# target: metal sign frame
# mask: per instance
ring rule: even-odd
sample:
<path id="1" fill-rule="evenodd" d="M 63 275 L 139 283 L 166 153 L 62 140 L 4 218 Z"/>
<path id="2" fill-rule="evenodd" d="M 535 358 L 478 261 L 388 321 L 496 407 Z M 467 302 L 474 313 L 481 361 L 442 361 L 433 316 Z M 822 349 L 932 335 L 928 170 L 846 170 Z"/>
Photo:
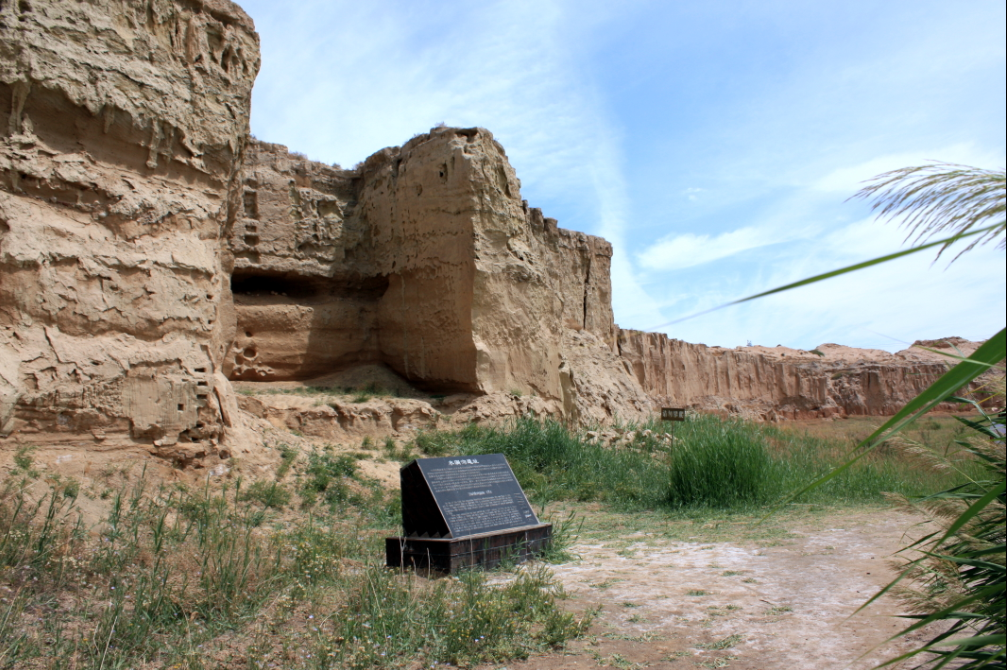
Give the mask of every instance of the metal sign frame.
<path id="1" fill-rule="evenodd" d="M 669 408 L 663 407 L 661 410 L 661 419 L 664 421 L 686 421 L 686 408 Z"/>

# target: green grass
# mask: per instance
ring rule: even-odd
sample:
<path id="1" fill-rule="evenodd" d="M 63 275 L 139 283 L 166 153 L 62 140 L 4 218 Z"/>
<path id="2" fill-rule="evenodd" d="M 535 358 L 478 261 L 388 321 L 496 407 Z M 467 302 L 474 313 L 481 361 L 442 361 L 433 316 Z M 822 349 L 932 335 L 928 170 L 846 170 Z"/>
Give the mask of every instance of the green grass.
<path id="1" fill-rule="evenodd" d="M 698 648 L 709 650 L 724 650 L 735 646 L 740 643 L 744 639 L 742 635 L 736 634 L 732 634 L 720 640 L 710 643 L 698 645 Z"/>
<path id="2" fill-rule="evenodd" d="M 267 508 L 281 509 L 288 505 L 291 499 L 291 492 L 285 487 L 277 482 L 268 482 L 259 480 L 255 482 L 250 486 L 239 493 L 239 500 L 244 501 L 255 501 Z"/>
<path id="3" fill-rule="evenodd" d="M 667 486 L 667 468 L 662 464 L 659 452 L 646 449 L 614 450 L 587 444 L 557 423 L 521 419 L 508 428 L 491 428 L 470 426 L 454 436 L 441 435 L 430 439 L 429 443 L 447 440 L 452 443 L 450 454 L 504 453 L 531 501 L 541 504 L 555 500 L 600 501 L 631 508 L 661 506 Z"/>
<path id="4" fill-rule="evenodd" d="M 736 421 L 723 421 L 713 416 L 701 416 L 684 423 L 683 429 L 670 454 L 668 497 L 670 503 L 679 506 L 697 506 L 726 507 L 761 504 L 781 494 L 776 470 L 767 448 L 764 435 L 754 425 Z"/>
<path id="5" fill-rule="evenodd" d="M 565 594 L 542 564 L 492 584 L 485 573 L 473 572 L 446 579 L 431 580 L 382 568 L 383 538 L 400 524 L 381 489 L 352 478 L 346 503 L 317 518 L 312 512 L 284 518 L 267 501 L 275 499 L 276 481 L 243 488 L 233 485 L 189 490 L 179 485 L 154 488 L 143 479 L 114 493 L 106 515 L 92 528 L 84 527 L 74 499 L 55 489 L 33 500 L 34 487 L 10 478 L 0 490 L 0 668 L 43 667 L 111 668 L 146 667 L 225 667 L 398 668 L 414 663 L 466 666 L 485 661 L 503 661 L 546 650 L 582 633 L 592 617 L 576 618 L 559 606 Z M 304 464 L 309 483 L 350 471 L 348 464 L 322 451 Z"/>
<path id="6" fill-rule="evenodd" d="M 560 500 L 603 502 L 622 510 L 657 509 L 686 510 L 717 509 L 755 510 L 765 507 L 826 473 L 847 459 L 848 443 L 738 419 L 725 419 L 712 415 L 694 415 L 676 425 L 674 446 L 670 448 L 664 438 L 669 424 L 655 423 L 624 428 L 636 429 L 634 441 L 618 450 L 587 442 L 555 422 L 521 419 L 504 428 L 470 426 L 458 432 L 430 432 L 419 435 L 414 442 L 423 455 L 504 453 L 530 499 L 537 504 Z M 967 459 L 959 463 L 963 472 L 936 472 L 895 449 L 882 449 L 822 486 L 797 499 L 797 503 L 837 504 L 882 503 L 886 492 L 918 496 L 965 482 L 967 476 L 979 471 L 979 464 Z"/>
<path id="7" fill-rule="evenodd" d="M 382 667 L 387 657 L 408 658 L 423 648 L 428 659 L 460 665 L 483 661 L 500 661 L 527 656 L 531 651 L 549 648 L 583 632 L 586 622 L 556 608 L 556 599 L 564 594 L 546 570 L 541 568 L 520 575 L 500 588 L 489 588 L 485 572 L 463 572 L 458 579 L 444 580 L 420 589 L 416 579 L 398 578 L 388 571 L 373 569 L 366 572 L 350 593 L 344 617 L 334 625 L 335 635 L 316 649 L 318 654 L 341 659 L 342 667 L 361 668 Z"/>
<path id="8" fill-rule="evenodd" d="M 298 455 L 298 451 L 285 443 L 281 443 L 279 447 L 281 458 L 281 462 L 276 473 L 276 479 L 281 480 L 290 470 L 296 460 Z"/>
<path id="9" fill-rule="evenodd" d="M 672 470 L 669 501 L 676 506 L 757 507 L 773 502 L 825 474 L 846 460 L 849 448 L 843 441 L 815 437 L 772 426 L 708 415 L 692 416 L 677 432 L 677 441 L 672 453 Z M 967 481 L 964 475 L 953 471 L 937 472 L 920 461 L 895 448 L 884 448 L 822 486 L 798 498 L 796 502 L 830 504 L 841 504 L 882 502 L 885 492 L 912 496 L 924 494 Z M 965 459 L 961 464 L 967 474 L 979 472 L 980 463 Z M 728 487 L 718 482 L 732 482 Z"/>
<path id="10" fill-rule="evenodd" d="M 348 480 L 353 478 L 357 472 L 356 459 L 351 455 L 344 454 L 337 456 L 330 448 L 321 450 L 314 450 L 308 454 L 307 464 L 301 484 L 301 495 L 306 504 L 310 506 L 320 497 L 332 506 L 343 502 L 349 497 Z"/>

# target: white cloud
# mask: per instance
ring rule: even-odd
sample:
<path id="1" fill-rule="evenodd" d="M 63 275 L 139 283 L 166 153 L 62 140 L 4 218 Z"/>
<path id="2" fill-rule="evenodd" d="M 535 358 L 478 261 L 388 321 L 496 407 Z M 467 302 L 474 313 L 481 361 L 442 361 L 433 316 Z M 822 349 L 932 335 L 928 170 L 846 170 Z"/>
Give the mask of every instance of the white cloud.
<path id="1" fill-rule="evenodd" d="M 711 236 L 688 233 L 666 236 L 638 255 L 638 261 L 642 267 L 652 270 L 676 270 L 688 268 L 723 259 L 748 251 L 793 240 L 794 235 L 770 228 L 745 227 Z"/>
<path id="2" fill-rule="evenodd" d="M 683 191 L 689 201 L 693 202 L 697 202 L 699 198 L 699 194 L 705 191 L 705 189 L 696 187 L 690 187 Z"/>
<path id="3" fill-rule="evenodd" d="M 1003 289 L 1007 261 L 1003 252 L 990 246 L 976 249 L 949 265 L 954 253 L 934 263 L 935 252 L 928 251 L 743 304 L 661 328 L 672 337 L 713 345 L 740 346 L 747 341 L 772 346 L 778 344 L 807 349 L 829 342 L 896 351 L 918 339 L 951 336 L 985 339 L 1005 325 L 1005 295 Z M 745 281 L 731 284 L 739 292 L 730 293 L 717 286 L 705 287 L 698 276 L 685 277 L 685 282 L 700 287 L 685 304 L 677 305 L 677 316 L 687 315 L 827 271 L 902 249 L 903 233 L 894 226 L 864 218 L 813 241 L 798 241 L 781 251 L 787 261 L 763 266 Z M 991 289 L 998 284 L 1003 288 L 1000 292 Z"/>

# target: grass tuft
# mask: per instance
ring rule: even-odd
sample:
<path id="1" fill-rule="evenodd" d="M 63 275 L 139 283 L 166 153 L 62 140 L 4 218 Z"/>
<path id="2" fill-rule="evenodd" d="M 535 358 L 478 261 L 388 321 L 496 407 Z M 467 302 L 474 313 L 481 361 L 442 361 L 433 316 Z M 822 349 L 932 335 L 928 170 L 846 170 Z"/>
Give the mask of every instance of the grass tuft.
<path id="1" fill-rule="evenodd" d="M 246 501 L 254 501 L 258 502 L 267 508 L 282 509 L 291 501 L 291 492 L 281 484 L 277 482 L 256 481 L 249 487 L 240 493 L 239 500 Z"/>
<path id="2" fill-rule="evenodd" d="M 778 493 L 773 481 L 772 464 L 760 431 L 738 421 L 723 421 L 713 416 L 693 417 L 685 436 L 676 441 L 672 451 L 668 493 L 669 501 L 675 506 L 695 506 L 699 504 L 714 507 L 726 507 L 761 504 Z"/>

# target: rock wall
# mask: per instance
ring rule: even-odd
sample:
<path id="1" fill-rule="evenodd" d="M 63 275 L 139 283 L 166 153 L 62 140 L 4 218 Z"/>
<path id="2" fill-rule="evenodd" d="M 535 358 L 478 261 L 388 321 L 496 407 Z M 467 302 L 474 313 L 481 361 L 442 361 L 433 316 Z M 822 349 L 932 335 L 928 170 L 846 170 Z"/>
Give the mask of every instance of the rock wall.
<path id="1" fill-rule="evenodd" d="M 833 344 L 824 344 L 809 352 L 781 347 L 751 347 L 726 349 L 672 339 L 661 333 L 621 330 L 618 334 L 619 354 L 647 393 L 659 404 L 740 414 L 763 420 L 795 419 L 855 415 L 892 415 L 947 370 L 947 359 L 919 348 L 912 348 L 893 354 L 884 351 L 849 348 Z M 970 354 L 978 345 L 957 337 L 924 345 Z"/>
<path id="2" fill-rule="evenodd" d="M 266 381 L 308 379 L 356 364 L 371 362 L 378 359 L 377 332 L 378 302 L 387 287 L 387 280 L 377 275 L 370 250 L 370 230 L 355 214 L 357 175 L 288 153 L 284 146 L 251 141 L 247 150 L 242 177 L 241 204 L 227 243 L 235 259 L 232 281 L 237 319 L 236 335 L 225 363 L 225 373 L 233 379 Z"/>
<path id="3" fill-rule="evenodd" d="M 605 420 L 617 411 L 643 417 L 651 403 L 613 354 L 609 269 L 612 247 L 602 239 L 562 229 L 520 198 L 520 184 L 502 148 L 485 129 L 436 128 L 397 148 L 383 149 L 352 172 L 312 162 L 277 145 L 253 142 L 246 156 L 241 210 L 228 242 L 235 259 L 233 281 L 238 328 L 225 369 L 232 379 L 274 381 L 308 379 L 356 365 L 381 363 L 416 385 L 433 390 L 491 394 L 537 395 L 582 416 Z M 598 365 L 608 366 L 621 383 L 596 385 Z M 582 331 L 574 355 L 568 355 L 567 332 Z M 577 367 L 594 370 L 593 374 L 578 374 Z M 583 356 L 586 347 L 598 355 Z"/>
<path id="4" fill-rule="evenodd" d="M 237 206 L 235 184 L 248 132 L 250 93 L 259 65 L 258 39 L 251 20 L 239 7 L 225 0 L 109 0 L 99 3 L 53 0 L 0 3 L 0 106 L 9 116 L 0 144 L 0 406 L 3 435 L 16 431 L 21 442 L 75 440 L 82 435 L 107 444 L 136 443 L 169 449 L 192 443 L 197 452 L 212 449 L 233 417 L 234 400 L 220 366 L 233 337 L 229 261 L 220 244 Z"/>
<path id="5" fill-rule="evenodd" d="M 580 425 L 646 417 L 659 405 L 736 413 L 767 420 L 893 413 L 946 370 L 942 357 L 915 349 L 894 354 L 822 344 L 815 352 L 759 347 L 724 349 L 670 339 L 665 334 L 620 330 L 613 322 L 609 271 L 612 248 L 604 239 L 562 229 L 520 197 L 520 183 L 502 148 L 485 129 L 436 128 L 397 148 L 383 149 L 353 171 L 318 164 L 279 145 L 253 142 L 246 155 L 242 207 L 228 243 L 235 257 L 233 285 L 239 326 L 225 369 L 233 380 L 302 381 L 358 365 L 382 364 L 416 385 L 435 391 L 544 398 L 544 407 Z"/>

